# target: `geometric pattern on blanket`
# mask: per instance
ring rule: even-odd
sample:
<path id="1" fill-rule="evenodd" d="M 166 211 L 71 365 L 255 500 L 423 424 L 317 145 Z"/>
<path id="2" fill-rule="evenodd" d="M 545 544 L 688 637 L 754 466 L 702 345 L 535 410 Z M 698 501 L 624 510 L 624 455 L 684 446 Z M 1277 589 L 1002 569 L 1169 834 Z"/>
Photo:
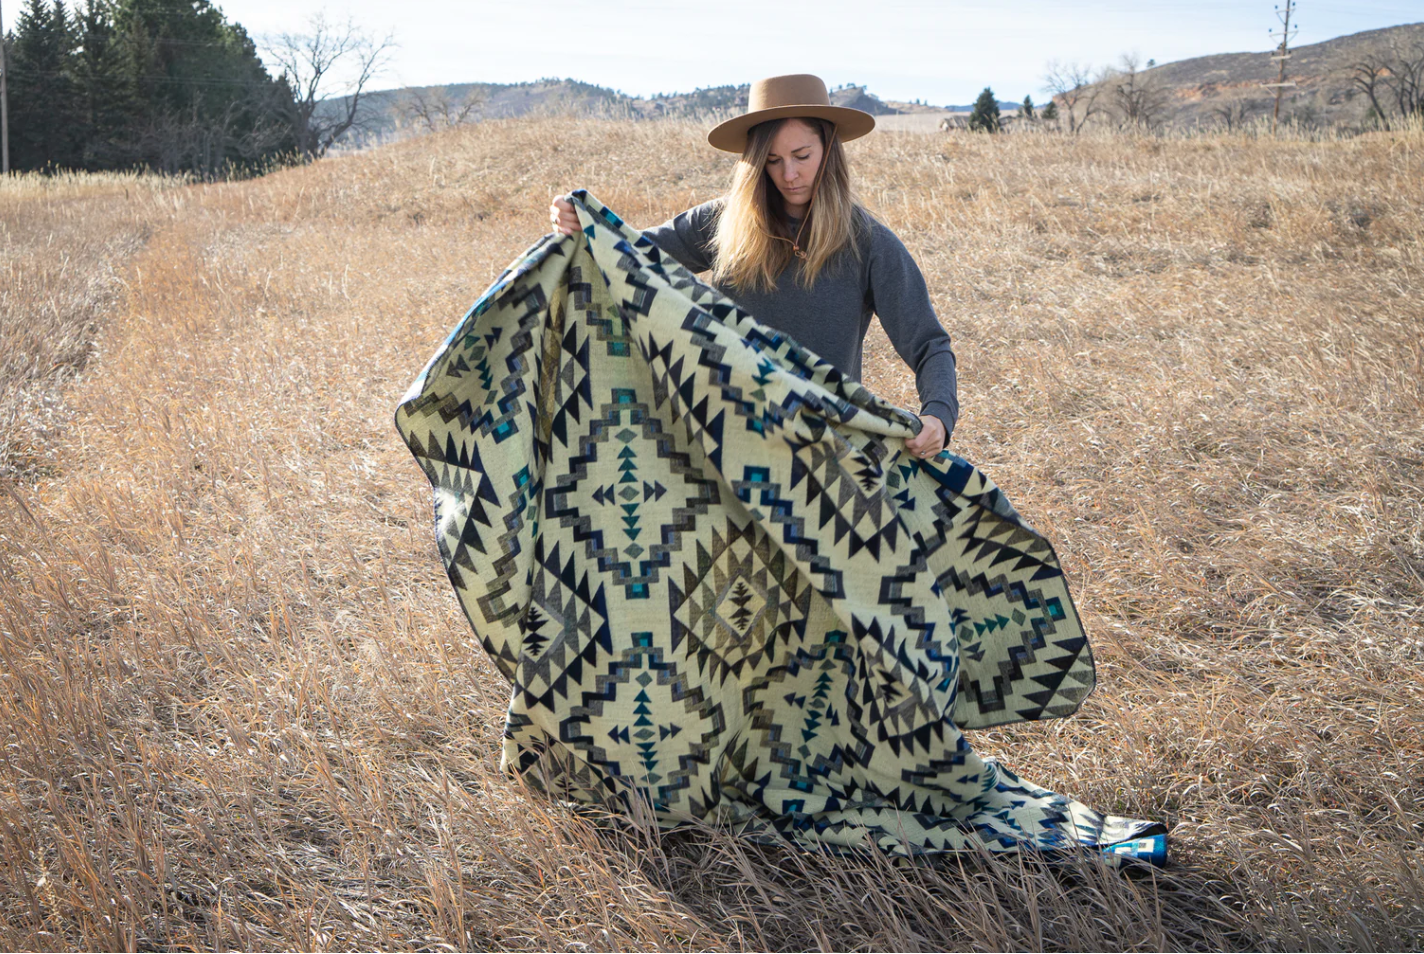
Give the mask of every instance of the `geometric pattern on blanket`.
<path id="1" fill-rule="evenodd" d="M 961 730 L 1070 715 L 1095 686 L 1092 656 L 1053 547 L 1023 520 L 984 473 L 950 452 L 920 461 L 903 447 L 919 423 L 702 282 L 584 191 L 573 194 L 582 233 L 544 237 L 508 268 L 470 310 L 415 381 L 397 410 L 396 425 L 433 486 L 438 551 L 474 633 L 512 688 L 504 736 L 503 763 L 559 797 L 625 812 L 650 809 L 664 827 L 695 819 L 734 826 L 754 838 L 826 847 L 874 844 L 897 854 L 1106 846 L 1159 833 L 1161 825 L 1106 815 L 1029 783 L 973 751 Z"/>

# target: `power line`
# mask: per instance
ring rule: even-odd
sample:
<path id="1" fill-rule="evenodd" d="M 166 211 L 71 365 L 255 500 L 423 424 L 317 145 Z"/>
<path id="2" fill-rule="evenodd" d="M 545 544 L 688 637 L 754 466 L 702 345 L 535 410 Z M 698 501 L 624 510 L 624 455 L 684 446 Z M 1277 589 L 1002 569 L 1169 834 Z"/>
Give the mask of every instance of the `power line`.
<path id="1" fill-rule="evenodd" d="M 1278 31 L 1270 31 L 1271 36 L 1280 36 L 1280 42 L 1276 53 L 1271 56 L 1272 60 L 1279 61 L 1279 75 L 1276 84 L 1261 84 L 1266 87 L 1275 89 L 1275 101 L 1272 131 L 1275 136 L 1277 131 L 1281 99 L 1284 88 L 1295 87 L 1297 83 L 1285 81 L 1286 63 L 1291 57 L 1289 42 L 1299 30 L 1291 27 L 1291 16 L 1295 6 L 1295 0 L 1286 0 L 1284 10 L 1276 6 L 1276 14 L 1283 27 Z"/>
<path id="2" fill-rule="evenodd" d="M 163 36 L 151 36 L 145 36 L 148 41 L 156 45 L 224 48 L 238 50 L 242 50 L 243 46 L 239 41 L 227 42 L 195 41 L 175 39 Z M 107 36 L 117 43 L 125 41 L 130 35 L 117 31 L 106 33 L 95 31 L 87 31 L 82 34 L 81 39 L 92 37 Z"/>
<path id="3" fill-rule="evenodd" d="M 136 84 L 161 83 L 176 85 L 236 86 L 251 88 L 268 87 L 273 86 L 279 81 L 275 78 L 267 81 L 256 80 L 252 81 L 208 79 L 191 79 L 151 76 L 134 77 Z M 13 70 L 16 76 L 33 77 L 60 78 L 72 75 L 61 71 L 29 70 Z"/>

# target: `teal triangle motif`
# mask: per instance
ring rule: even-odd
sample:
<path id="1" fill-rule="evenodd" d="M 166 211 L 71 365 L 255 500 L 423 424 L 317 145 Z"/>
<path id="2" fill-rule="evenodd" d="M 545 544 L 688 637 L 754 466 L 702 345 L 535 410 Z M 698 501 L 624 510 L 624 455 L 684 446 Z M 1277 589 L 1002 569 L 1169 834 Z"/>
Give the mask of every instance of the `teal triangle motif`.
<path id="1" fill-rule="evenodd" d="M 617 792 L 666 822 L 745 818 L 749 835 L 764 834 L 814 850 L 864 839 L 900 854 L 1023 850 L 1027 854 L 1124 842 L 1149 825 L 1096 814 L 1067 799 L 983 770 L 960 730 L 1067 715 L 1093 684 L 1092 659 L 1049 542 L 1022 524 L 984 475 L 955 455 L 919 462 L 903 446 L 914 418 L 883 405 L 822 359 L 767 331 L 582 192 L 575 200 L 590 238 L 540 243 L 486 294 L 400 408 L 396 424 L 435 488 L 441 558 L 478 638 L 503 676 L 514 683 L 506 742 L 513 765 L 544 764 L 552 730 L 585 747 L 578 759 L 547 759 L 552 791 L 602 805 Z M 740 732 L 723 717 L 744 716 L 752 690 L 765 732 Z M 915 709 L 922 688 L 955 705 L 925 721 Z M 927 599 L 941 608 L 939 623 L 907 621 Z M 668 751 L 671 776 L 659 776 L 662 738 L 690 736 Z M 934 572 L 895 568 L 931 553 Z M 873 794 L 860 788 L 865 776 L 883 781 Z M 905 515 L 925 531 L 909 541 Z M 874 643 L 877 666 L 861 663 Z"/>

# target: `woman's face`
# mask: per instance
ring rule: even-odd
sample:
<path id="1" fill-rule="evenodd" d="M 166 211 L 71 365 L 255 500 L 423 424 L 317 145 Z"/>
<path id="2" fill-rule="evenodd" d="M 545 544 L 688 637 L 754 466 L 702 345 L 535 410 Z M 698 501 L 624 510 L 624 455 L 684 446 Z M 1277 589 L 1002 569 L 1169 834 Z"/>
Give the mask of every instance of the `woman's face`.
<path id="1" fill-rule="evenodd" d="M 818 134 L 814 127 L 799 119 L 792 119 L 783 123 L 773 138 L 766 164 L 767 173 L 782 196 L 789 214 L 795 217 L 802 217 L 810 200 L 812 186 L 823 155 L 823 147 Z"/>

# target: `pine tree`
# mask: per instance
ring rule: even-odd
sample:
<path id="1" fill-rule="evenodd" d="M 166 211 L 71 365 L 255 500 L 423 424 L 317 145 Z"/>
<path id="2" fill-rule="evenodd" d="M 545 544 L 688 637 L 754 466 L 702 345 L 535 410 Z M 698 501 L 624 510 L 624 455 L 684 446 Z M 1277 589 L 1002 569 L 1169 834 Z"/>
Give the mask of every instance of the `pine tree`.
<path id="1" fill-rule="evenodd" d="M 118 168 L 126 165 L 133 150 L 129 142 L 132 124 L 137 112 L 132 76 L 115 30 L 111 6 L 106 0 L 87 0 L 86 8 L 75 17 L 78 48 L 72 62 L 78 105 L 77 128 L 81 136 L 80 163 L 85 169 L 95 170 Z"/>
<path id="2" fill-rule="evenodd" d="M 1055 100 L 1051 100 L 1042 110 L 1039 117 L 1046 122 L 1055 122 L 1058 118 L 1058 108 Z"/>
<path id="3" fill-rule="evenodd" d="M 1021 118 L 1032 121 L 1035 117 L 1035 108 L 1030 95 L 1026 95 L 1018 111 Z"/>
<path id="4" fill-rule="evenodd" d="M 999 131 L 1002 123 L 1000 111 L 997 100 L 991 88 L 986 86 L 979 95 L 975 103 L 968 124 L 970 130 L 980 130 L 991 133 Z"/>
<path id="5" fill-rule="evenodd" d="M 61 0 L 27 0 L 8 39 L 12 167 L 18 170 L 72 168 L 105 169 L 141 166 L 169 172 L 188 171 L 211 175 L 230 168 L 260 166 L 265 159 L 293 148 L 289 117 L 291 89 L 268 73 L 246 33 L 206 0 L 86 0 L 82 9 L 72 15 Z"/>
<path id="6" fill-rule="evenodd" d="M 74 39 L 69 15 L 60 0 L 29 0 L 17 19 L 9 55 L 11 163 L 14 170 L 74 167 L 77 157 L 77 139 L 73 122 L 78 111 L 75 87 L 69 68 Z"/>
<path id="7" fill-rule="evenodd" d="M 252 165 L 277 152 L 291 149 L 291 135 L 283 114 L 290 105 L 290 91 L 267 72 L 242 26 L 228 23 L 219 9 L 205 0 L 118 0 L 114 9 L 115 26 L 138 107 L 130 126 L 131 160 L 164 172 L 191 171 L 211 176 L 233 165 Z"/>

